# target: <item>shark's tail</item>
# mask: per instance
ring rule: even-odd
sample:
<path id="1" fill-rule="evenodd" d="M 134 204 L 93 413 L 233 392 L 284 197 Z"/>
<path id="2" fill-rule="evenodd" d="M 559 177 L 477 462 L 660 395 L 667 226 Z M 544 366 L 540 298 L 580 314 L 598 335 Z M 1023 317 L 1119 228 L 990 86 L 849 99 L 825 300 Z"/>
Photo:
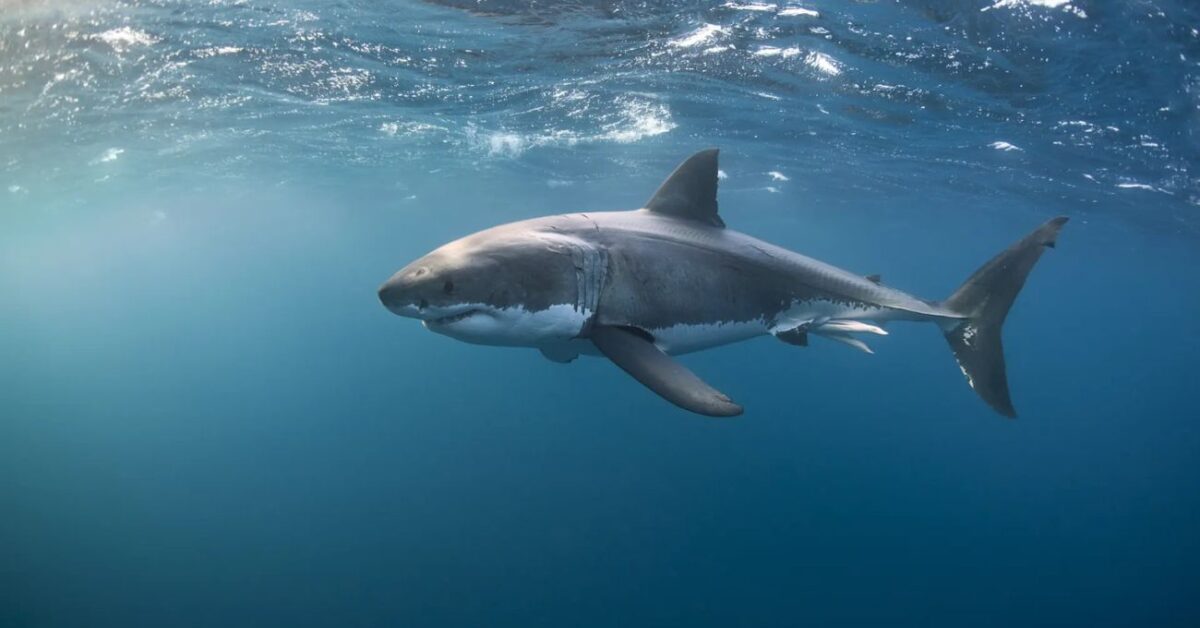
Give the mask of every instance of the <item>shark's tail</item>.
<path id="1" fill-rule="evenodd" d="M 1011 306 L 1045 247 L 1054 247 L 1059 230 L 1067 221 L 1067 217 L 1057 217 L 1049 221 L 986 263 L 972 275 L 942 305 L 964 318 L 942 322 L 944 334 L 969 384 L 981 398 L 999 413 L 1008 417 L 1016 417 L 1009 393 L 1001 337 L 1001 327 Z"/>

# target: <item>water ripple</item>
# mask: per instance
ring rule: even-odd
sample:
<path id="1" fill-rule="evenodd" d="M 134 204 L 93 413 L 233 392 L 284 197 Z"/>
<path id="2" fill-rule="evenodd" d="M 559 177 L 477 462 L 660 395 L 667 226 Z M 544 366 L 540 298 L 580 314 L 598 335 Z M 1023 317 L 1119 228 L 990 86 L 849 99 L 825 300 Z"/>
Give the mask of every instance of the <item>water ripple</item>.
<path id="1" fill-rule="evenodd" d="M 609 145 L 621 152 L 633 143 L 679 151 L 676 144 L 761 145 L 784 169 L 821 174 L 862 171 L 861 185 L 894 186 L 918 173 L 952 185 L 958 172 L 998 171 L 997 188 L 1011 193 L 1013 182 L 1025 176 L 1027 193 L 1087 201 L 1103 193 L 1119 205 L 1134 190 L 1162 190 L 1172 220 L 1190 222 L 1200 193 L 1200 72 L 1200 9 L 1186 2 L 1094 5 L 1055 0 L 1003 0 L 970 7 L 953 3 L 728 2 L 704 8 L 685 2 L 563 2 L 546 6 L 495 0 L 326 4 L 299 0 L 117 0 L 101 2 L 25 1 L 0 15 L 0 186 L 24 191 L 92 185 L 73 171 L 120 144 L 120 161 L 139 164 L 111 176 L 203 169 L 214 178 L 238 178 L 255 169 L 282 170 L 342 163 L 384 167 L 402 161 L 466 155 L 482 163 L 553 162 L 559 150 Z M 883 157 L 902 176 L 873 167 Z M 657 158 L 639 151 L 628 159 Z"/>

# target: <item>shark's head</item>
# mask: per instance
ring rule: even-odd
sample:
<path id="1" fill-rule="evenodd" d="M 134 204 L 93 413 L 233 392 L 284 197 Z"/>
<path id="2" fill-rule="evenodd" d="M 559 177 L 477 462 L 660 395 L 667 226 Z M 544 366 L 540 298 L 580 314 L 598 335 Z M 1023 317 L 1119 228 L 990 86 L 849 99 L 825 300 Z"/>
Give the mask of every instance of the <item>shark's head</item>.
<path id="1" fill-rule="evenodd" d="M 487 230 L 447 244 L 420 258 L 398 271 L 379 288 L 379 298 L 386 308 L 395 314 L 421 320 L 426 328 L 434 332 L 477 344 L 521 346 L 540 346 L 552 341 L 568 339 L 578 334 L 588 315 L 577 306 L 577 285 L 575 269 L 569 250 L 550 245 L 534 231 L 525 232 L 508 226 Z"/>

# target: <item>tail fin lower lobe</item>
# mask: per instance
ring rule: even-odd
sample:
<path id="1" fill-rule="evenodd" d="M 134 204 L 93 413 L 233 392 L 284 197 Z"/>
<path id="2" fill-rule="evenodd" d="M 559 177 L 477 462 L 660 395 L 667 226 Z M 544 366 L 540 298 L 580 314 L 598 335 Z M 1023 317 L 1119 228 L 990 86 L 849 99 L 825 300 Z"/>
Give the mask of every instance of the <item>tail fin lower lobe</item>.
<path id="1" fill-rule="evenodd" d="M 1055 217 L 986 263 L 967 279 L 943 304 L 947 308 L 966 317 L 950 328 L 946 328 L 944 334 L 969 384 L 981 398 L 999 413 L 1010 418 L 1017 416 L 1009 394 L 1001 336 L 1001 327 L 1017 295 L 1023 286 L 1028 275 L 1046 247 L 1054 247 L 1060 229 L 1067 221 L 1067 217 Z"/>

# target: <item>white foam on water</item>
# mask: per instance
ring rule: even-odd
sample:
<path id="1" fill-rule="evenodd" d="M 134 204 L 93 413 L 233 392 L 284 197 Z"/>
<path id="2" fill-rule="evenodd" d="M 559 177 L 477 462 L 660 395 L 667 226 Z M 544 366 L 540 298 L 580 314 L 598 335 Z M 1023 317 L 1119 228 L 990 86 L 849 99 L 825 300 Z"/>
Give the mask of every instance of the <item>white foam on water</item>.
<path id="1" fill-rule="evenodd" d="M 468 125 L 465 131 L 468 143 L 477 148 L 483 149 L 491 156 L 516 157 L 531 148 L 547 146 L 570 146 L 598 142 L 630 143 L 669 132 L 677 127 L 666 105 L 654 101 L 631 97 L 617 98 L 622 108 L 611 120 L 600 125 L 600 133 L 584 134 L 576 131 L 552 129 L 544 132 L 524 135 L 507 130 L 482 133 L 473 125 Z"/>
<path id="2" fill-rule="evenodd" d="M 1133 189 L 1158 192 L 1169 195 L 1173 195 L 1173 193 L 1167 190 L 1143 183 L 1133 182 L 1123 182 L 1117 184 L 1117 187 L 1121 189 Z"/>
<path id="3" fill-rule="evenodd" d="M 816 18 L 820 16 L 819 11 L 796 6 L 792 6 L 790 7 L 786 7 L 778 11 L 777 15 L 784 17 L 797 17 L 795 16 Z"/>
<path id="4" fill-rule="evenodd" d="M 824 53 L 814 51 L 809 53 L 804 60 L 807 65 L 828 76 L 837 76 L 842 74 L 841 63 L 829 55 Z"/>
<path id="5" fill-rule="evenodd" d="M 681 48 L 688 48 L 695 47 L 711 43 L 717 38 L 730 32 L 728 28 L 717 25 L 705 23 L 700 27 L 688 34 L 672 40 L 668 41 L 668 45 Z"/>
<path id="6" fill-rule="evenodd" d="M 118 52 L 124 52 L 134 47 L 154 45 L 158 39 L 142 31 L 125 26 L 117 28 L 92 36 L 97 40 L 107 44 Z"/>
<path id="7" fill-rule="evenodd" d="M 115 147 L 108 149 L 98 157 L 90 162 L 88 163 L 92 165 L 111 162 L 117 160 L 125 151 L 124 149 Z"/>
<path id="8" fill-rule="evenodd" d="M 1097 130 L 1096 126 L 1091 122 L 1084 120 L 1068 120 L 1064 121 L 1061 121 L 1056 124 L 1057 127 L 1077 127 L 1081 128 L 1086 132 L 1093 132 Z"/>
<path id="9" fill-rule="evenodd" d="M 779 171 L 771 171 L 767 173 L 773 181 L 787 182 L 791 179 Z"/>
<path id="10" fill-rule="evenodd" d="M 1087 15 L 1085 11 L 1073 5 L 1071 0 L 998 0 L 992 4 L 981 9 L 981 11 L 986 11 L 994 9 L 1021 9 L 1028 10 L 1029 7 L 1035 7 L 1053 9 L 1061 9 L 1066 12 L 1073 14 L 1082 19 L 1086 19 Z"/>
<path id="11" fill-rule="evenodd" d="M 536 136 L 528 138 L 516 133 L 505 131 L 482 132 L 473 125 L 469 125 L 465 131 L 468 143 L 474 148 L 484 151 L 491 157 L 516 157 L 520 155 L 531 146 L 548 143 L 545 137 Z"/>
<path id="12" fill-rule="evenodd" d="M 632 143 L 644 138 L 664 134 L 674 129 L 677 125 L 673 120 L 667 107 L 663 104 L 637 100 L 631 100 L 626 102 L 622 115 L 622 120 L 614 125 L 609 125 L 604 133 L 600 134 L 596 139 L 612 141 L 620 143 Z"/>
<path id="13" fill-rule="evenodd" d="M 996 141 L 989 144 L 988 146 L 996 150 L 1008 152 L 1009 151 L 1021 151 L 1022 149 L 1015 145 L 1005 141 Z"/>
<path id="14" fill-rule="evenodd" d="M 991 5 L 980 10 L 983 11 L 1004 8 L 1016 8 L 1026 6 L 1036 6 L 1048 8 L 1057 8 L 1069 4 L 1071 0 L 998 0 Z"/>
<path id="15" fill-rule="evenodd" d="M 773 46 L 763 46 L 750 53 L 755 56 L 766 57 L 777 57 L 788 58 L 796 56 L 800 54 L 801 50 L 797 47 L 781 48 Z"/>
<path id="16" fill-rule="evenodd" d="M 406 136 L 411 135 L 417 135 L 446 130 L 446 128 L 431 124 L 414 122 L 385 122 L 380 125 L 378 131 L 390 137 L 401 135 Z"/>
<path id="17" fill-rule="evenodd" d="M 723 7 L 735 10 L 751 11 L 758 12 L 772 12 L 777 9 L 777 5 L 773 4 L 755 2 L 743 4 L 732 2 L 726 2 Z"/>
<path id="18" fill-rule="evenodd" d="M 521 154 L 527 148 L 528 142 L 521 136 L 515 133 L 503 132 L 498 132 L 487 135 L 486 142 L 489 155 L 495 156 L 499 155 L 508 156 L 515 156 Z"/>
<path id="19" fill-rule="evenodd" d="M 12 184 L 14 185 L 9 185 L 7 189 L 9 193 L 13 193 L 14 194 L 19 193 L 22 189 L 20 185 Z"/>
<path id="20" fill-rule="evenodd" d="M 719 169 L 717 173 L 717 176 L 718 180 L 723 180 L 728 179 L 728 174 L 724 171 Z"/>
<path id="21" fill-rule="evenodd" d="M 225 55 L 236 54 L 242 52 L 245 48 L 234 46 L 223 46 L 219 47 L 210 47 L 197 50 L 194 53 L 197 58 L 206 58 Z"/>
<path id="22" fill-rule="evenodd" d="M 809 17 L 816 18 L 820 16 L 818 11 L 799 6 L 786 6 L 782 8 L 773 3 L 757 2 L 740 3 L 734 2 L 727 2 L 722 5 L 725 8 L 735 10 L 766 13 L 773 12 L 782 17 Z"/>

